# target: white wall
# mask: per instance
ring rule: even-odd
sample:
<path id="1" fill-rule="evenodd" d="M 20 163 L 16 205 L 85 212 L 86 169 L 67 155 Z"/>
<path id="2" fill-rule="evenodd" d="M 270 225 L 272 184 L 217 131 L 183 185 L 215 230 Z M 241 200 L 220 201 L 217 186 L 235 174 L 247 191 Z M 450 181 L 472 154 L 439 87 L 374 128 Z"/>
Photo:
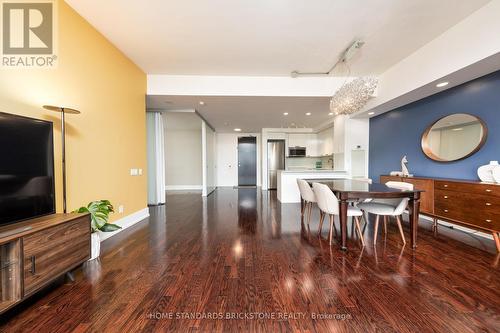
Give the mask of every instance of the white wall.
<path id="1" fill-rule="evenodd" d="M 355 176 L 362 177 L 368 177 L 369 128 L 369 119 L 363 119 L 350 118 L 345 120 L 345 151 L 344 155 L 345 161 L 345 168 L 352 176 L 354 170 Z M 364 170 L 365 174 L 361 176 L 360 171 Z M 355 163 L 361 163 L 365 165 L 352 165 Z M 362 150 L 364 153 L 365 159 L 362 158 Z"/>
<path id="2" fill-rule="evenodd" d="M 261 163 L 261 135 L 258 133 L 216 133 L 216 166 L 217 173 L 216 182 L 217 186 L 238 186 L 238 152 L 237 148 L 238 142 L 238 137 L 251 136 L 255 136 L 257 139 L 257 186 L 261 186 L 261 177 L 262 172 L 260 167 Z"/>
<path id="3" fill-rule="evenodd" d="M 216 181 L 216 134 L 209 126 L 205 121 L 203 121 L 202 128 L 202 154 L 203 158 L 202 162 L 203 166 L 203 186 L 202 195 L 206 196 L 213 192 L 217 186 Z"/>
<path id="4" fill-rule="evenodd" d="M 165 135 L 165 184 L 167 190 L 202 189 L 202 137 L 201 124 L 202 120 L 195 114 L 174 114 L 164 113 Z M 186 126 L 185 117 L 192 117 L 192 121 L 198 123 L 183 130 Z"/>

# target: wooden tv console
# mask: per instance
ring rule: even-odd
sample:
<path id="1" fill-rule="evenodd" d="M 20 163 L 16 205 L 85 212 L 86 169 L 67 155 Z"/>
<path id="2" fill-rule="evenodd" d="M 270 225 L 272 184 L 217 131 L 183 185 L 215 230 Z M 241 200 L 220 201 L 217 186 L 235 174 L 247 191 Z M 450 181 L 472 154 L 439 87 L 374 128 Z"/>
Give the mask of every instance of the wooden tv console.
<path id="1" fill-rule="evenodd" d="M 90 255 L 90 240 L 91 227 L 89 214 L 54 214 L 0 227 L 0 314 L 33 294 L 50 283 L 55 279 L 72 270 L 89 259 Z"/>
<path id="2" fill-rule="evenodd" d="M 420 213 L 426 215 L 431 216 L 434 220 L 434 227 L 436 228 L 438 219 L 444 220 L 453 223 L 463 225 L 467 227 L 491 233 L 495 241 L 497 252 L 500 252 L 500 184 L 486 183 L 476 181 L 472 181 L 448 179 L 440 179 L 417 177 L 380 176 L 380 182 L 383 183 L 390 181 L 400 181 L 413 184 L 415 188 L 426 191 L 421 194 L 421 200 Z"/>

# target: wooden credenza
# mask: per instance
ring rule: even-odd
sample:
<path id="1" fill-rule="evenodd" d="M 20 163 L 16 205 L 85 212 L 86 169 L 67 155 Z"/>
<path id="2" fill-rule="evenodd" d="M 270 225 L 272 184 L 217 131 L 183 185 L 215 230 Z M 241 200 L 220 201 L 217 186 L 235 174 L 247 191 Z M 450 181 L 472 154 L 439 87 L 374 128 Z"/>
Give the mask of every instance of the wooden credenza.
<path id="1" fill-rule="evenodd" d="M 57 278 L 70 271 L 89 259 L 91 243 L 90 236 L 91 231 L 89 214 L 54 214 L 9 225 L 0 228 L 0 314 L 44 287 Z"/>
<path id="2" fill-rule="evenodd" d="M 497 251 L 500 252 L 500 185 L 473 181 L 446 179 L 439 179 L 416 177 L 380 176 L 380 182 L 383 183 L 390 181 L 400 181 L 413 184 L 416 189 L 425 190 L 421 195 L 421 213 L 433 217 L 436 223 L 437 219 L 440 219 L 472 228 L 492 233 L 494 239 L 496 244 Z"/>

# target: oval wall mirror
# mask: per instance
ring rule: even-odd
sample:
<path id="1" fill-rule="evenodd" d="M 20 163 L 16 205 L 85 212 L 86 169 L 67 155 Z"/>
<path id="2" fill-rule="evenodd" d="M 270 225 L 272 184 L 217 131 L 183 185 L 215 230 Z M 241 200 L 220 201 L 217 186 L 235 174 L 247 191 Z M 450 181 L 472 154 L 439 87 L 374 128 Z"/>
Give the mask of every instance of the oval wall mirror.
<path id="1" fill-rule="evenodd" d="M 479 118 L 473 115 L 464 113 L 458 113 L 446 116 L 438 120 L 427 128 L 422 137 L 421 143 L 422 149 L 426 156 L 434 160 L 442 162 L 448 162 L 463 159 L 470 156 L 476 152 L 482 147 L 486 140 L 487 134 L 487 128 L 484 122 Z"/>

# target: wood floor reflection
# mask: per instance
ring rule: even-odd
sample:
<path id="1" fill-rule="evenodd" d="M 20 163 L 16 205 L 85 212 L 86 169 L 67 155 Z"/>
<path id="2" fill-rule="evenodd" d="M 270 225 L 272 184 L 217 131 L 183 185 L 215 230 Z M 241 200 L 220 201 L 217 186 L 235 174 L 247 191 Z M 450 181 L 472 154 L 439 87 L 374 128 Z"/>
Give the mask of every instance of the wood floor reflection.
<path id="1" fill-rule="evenodd" d="M 280 204 L 274 192 L 262 192 L 258 189 L 221 188 L 204 200 L 199 194 L 175 194 L 167 196 L 167 205 L 151 208 L 150 218 L 103 242 L 101 259 L 87 263 L 75 273 L 75 282 L 60 282 L 19 306 L 2 318 L 1 331 L 28 332 L 46 331 L 49 327 L 51 332 L 164 332 L 168 331 L 271 332 L 463 332 L 494 331 L 500 327 L 500 277 L 497 256 L 490 241 L 442 227 L 437 235 L 430 230 L 430 223 L 421 222 L 417 251 L 403 246 L 395 223 L 388 223 L 387 234 L 381 228 L 377 245 L 373 247 L 373 223 L 363 226 L 367 246 L 362 249 L 349 221 L 349 252 L 339 251 L 338 241 L 329 247 L 326 222 L 321 239 L 318 235 L 318 213 L 314 213 L 310 227 L 301 224 L 299 204 Z M 405 225 L 406 237 L 410 233 Z"/>

